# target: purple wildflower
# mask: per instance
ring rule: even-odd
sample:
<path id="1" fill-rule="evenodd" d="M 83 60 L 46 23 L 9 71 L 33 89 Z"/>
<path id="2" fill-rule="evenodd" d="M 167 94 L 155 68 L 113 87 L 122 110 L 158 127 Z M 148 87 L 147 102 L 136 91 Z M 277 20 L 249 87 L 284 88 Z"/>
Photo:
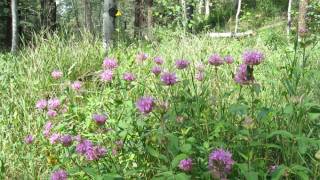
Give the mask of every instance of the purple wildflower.
<path id="1" fill-rule="evenodd" d="M 45 109 L 47 105 L 47 101 L 44 99 L 40 99 L 42 100 L 38 100 L 36 103 L 36 108 L 40 110 L 41 110 Z"/>
<path id="2" fill-rule="evenodd" d="M 186 60 L 177 60 L 176 63 L 176 68 L 179 69 L 184 69 L 188 67 L 190 63 Z"/>
<path id="3" fill-rule="evenodd" d="M 58 115 L 57 111 L 50 109 L 49 109 L 47 113 L 48 117 L 52 117 L 52 118 L 57 116 Z"/>
<path id="4" fill-rule="evenodd" d="M 209 168 L 212 172 L 215 178 L 222 179 L 222 178 L 226 178 L 227 175 L 231 173 L 231 170 L 234 163 L 234 160 L 232 159 L 232 155 L 230 152 L 223 149 L 216 149 L 210 154 L 209 159 Z"/>
<path id="5" fill-rule="evenodd" d="M 107 119 L 107 117 L 105 115 L 101 114 L 93 114 L 92 119 L 99 125 L 104 125 Z"/>
<path id="6" fill-rule="evenodd" d="M 84 155 L 88 150 L 89 149 L 93 148 L 93 143 L 89 140 L 80 140 L 79 144 L 76 146 L 76 152 L 80 154 Z"/>
<path id="7" fill-rule="evenodd" d="M 105 60 L 103 62 L 103 68 L 106 69 L 112 70 L 118 67 L 118 63 L 115 59 L 111 58 L 105 58 Z"/>
<path id="8" fill-rule="evenodd" d="M 196 79 L 199 81 L 203 81 L 204 77 L 204 72 L 198 71 L 200 72 L 196 72 L 195 76 L 195 80 Z"/>
<path id="9" fill-rule="evenodd" d="M 24 140 L 26 144 L 32 144 L 34 140 L 34 137 L 31 135 L 27 135 L 29 136 L 26 136 Z"/>
<path id="10" fill-rule="evenodd" d="M 91 149 L 91 147 L 87 149 L 86 153 L 85 154 L 85 158 L 86 156 L 87 160 L 91 161 L 96 160 L 102 157 L 106 154 L 106 149 L 103 147 L 99 146 L 96 146 L 92 147 Z"/>
<path id="11" fill-rule="evenodd" d="M 79 91 L 80 90 L 82 86 L 82 82 L 78 81 L 76 81 L 71 84 L 71 88 L 76 91 Z"/>
<path id="12" fill-rule="evenodd" d="M 44 128 L 43 133 L 45 137 L 48 137 L 50 134 L 52 127 L 52 123 L 53 122 L 49 121 L 45 124 Z"/>
<path id="13" fill-rule="evenodd" d="M 63 146 L 67 147 L 71 145 L 73 141 L 72 136 L 70 135 L 64 135 L 60 137 L 60 142 L 61 142 Z"/>
<path id="14" fill-rule="evenodd" d="M 155 63 L 159 65 L 162 65 L 163 63 L 163 59 L 160 57 L 155 57 L 154 60 Z"/>
<path id="15" fill-rule="evenodd" d="M 113 77 L 113 72 L 110 70 L 108 69 L 104 71 L 100 74 L 100 79 L 104 82 L 108 82 L 112 81 Z"/>
<path id="16" fill-rule="evenodd" d="M 161 80 L 164 84 L 169 86 L 173 85 L 177 82 L 177 78 L 175 73 L 165 72 L 161 75 Z"/>
<path id="17" fill-rule="evenodd" d="M 144 53 L 139 53 L 138 55 L 137 53 L 136 59 L 138 62 L 142 62 L 146 60 L 148 57 L 148 55 Z"/>
<path id="18" fill-rule="evenodd" d="M 130 81 L 128 82 L 133 81 L 136 79 L 134 75 L 134 74 L 127 72 L 123 74 L 123 79 L 126 81 Z"/>
<path id="19" fill-rule="evenodd" d="M 229 55 L 224 57 L 224 61 L 228 64 L 232 64 L 234 62 L 234 58 L 231 56 Z"/>
<path id="20" fill-rule="evenodd" d="M 223 64 L 224 62 L 222 58 L 219 54 L 214 54 L 210 56 L 208 61 L 209 63 L 210 64 L 215 66 L 219 66 Z"/>
<path id="21" fill-rule="evenodd" d="M 184 159 L 180 161 L 179 166 L 180 169 L 186 172 L 188 172 L 192 170 L 192 159 L 190 158 L 186 159 Z"/>
<path id="22" fill-rule="evenodd" d="M 153 109 L 154 105 L 155 105 L 154 100 L 152 97 L 142 97 L 137 101 L 136 106 L 140 112 L 146 114 L 150 113 Z"/>
<path id="23" fill-rule="evenodd" d="M 248 51 L 244 52 L 243 57 L 243 63 L 247 65 L 257 65 L 261 63 L 264 59 L 264 57 L 263 53 L 255 50 L 250 50 L 252 51 Z"/>
<path id="24" fill-rule="evenodd" d="M 68 175 L 66 171 L 62 170 L 57 170 L 53 172 L 51 176 L 51 180 L 67 180 Z"/>
<path id="25" fill-rule="evenodd" d="M 55 71 L 52 71 L 51 75 L 53 79 L 58 80 L 56 79 L 60 79 L 63 75 L 62 71 L 58 70 L 53 70 Z"/>
<path id="26" fill-rule="evenodd" d="M 278 166 L 279 165 L 271 165 L 270 167 L 269 165 L 268 172 L 271 174 L 277 170 Z"/>
<path id="27" fill-rule="evenodd" d="M 157 66 L 154 66 L 152 69 L 152 73 L 156 75 L 156 76 L 160 74 L 162 72 L 161 67 Z"/>
<path id="28" fill-rule="evenodd" d="M 54 110 L 58 108 L 60 105 L 61 104 L 59 99 L 57 98 L 51 98 L 53 99 L 49 99 L 48 102 L 48 109 Z"/>
<path id="29" fill-rule="evenodd" d="M 49 139 L 49 140 L 51 144 L 56 144 L 60 138 L 60 135 L 56 133 L 55 133 L 51 135 Z"/>
<path id="30" fill-rule="evenodd" d="M 234 78 L 235 81 L 240 84 L 243 85 L 249 84 L 253 79 L 254 81 L 254 78 L 249 76 L 253 76 L 254 75 L 249 75 L 248 71 L 247 67 L 248 68 L 246 64 L 241 64 L 238 68 L 237 72 Z"/>

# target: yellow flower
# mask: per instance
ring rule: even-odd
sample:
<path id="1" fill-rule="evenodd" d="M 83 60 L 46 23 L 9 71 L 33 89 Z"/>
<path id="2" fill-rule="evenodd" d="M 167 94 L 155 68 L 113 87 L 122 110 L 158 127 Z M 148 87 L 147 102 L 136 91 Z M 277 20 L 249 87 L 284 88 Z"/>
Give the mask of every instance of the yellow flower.
<path id="1" fill-rule="evenodd" d="M 117 17 L 122 16 L 122 14 L 120 10 L 117 10 L 116 14 L 114 15 Z"/>

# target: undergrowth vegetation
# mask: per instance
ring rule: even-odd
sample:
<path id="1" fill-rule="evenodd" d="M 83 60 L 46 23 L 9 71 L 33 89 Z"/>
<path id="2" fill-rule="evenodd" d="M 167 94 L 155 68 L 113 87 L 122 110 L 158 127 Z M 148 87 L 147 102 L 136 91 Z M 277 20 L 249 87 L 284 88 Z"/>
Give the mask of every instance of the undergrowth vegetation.
<path id="1" fill-rule="evenodd" d="M 67 176 L 71 179 L 152 179 L 283 179 L 320 179 L 320 81 L 320 47 L 307 36 L 297 42 L 294 37 L 290 43 L 277 30 L 272 33 L 266 31 L 245 39 L 210 39 L 205 35 L 199 36 L 172 34 L 159 38 L 160 41 L 132 43 L 119 42 L 111 48 L 106 58 L 100 42 L 89 38 L 79 39 L 75 37 L 62 39 L 57 36 L 34 39 L 33 46 L 28 47 L 16 56 L 5 54 L 0 55 L 0 140 L 0 179 L 45 179 L 51 176 Z"/>

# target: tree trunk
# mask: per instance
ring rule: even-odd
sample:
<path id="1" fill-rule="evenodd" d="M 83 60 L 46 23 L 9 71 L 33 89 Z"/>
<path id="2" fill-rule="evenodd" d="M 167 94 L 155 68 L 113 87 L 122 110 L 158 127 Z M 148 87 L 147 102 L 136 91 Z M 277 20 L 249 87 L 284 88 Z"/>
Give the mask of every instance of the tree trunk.
<path id="1" fill-rule="evenodd" d="M 292 0 L 289 0 L 288 4 L 288 8 L 287 15 L 288 16 L 287 23 L 287 35 L 289 38 L 290 33 L 291 23 L 291 14 Z"/>
<path id="2" fill-rule="evenodd" d="M 111 42 L 113 32 L 115 28 L 115 13 L 114 13 L 116 9 L 116 4 L 114 0 L 104 0 L 104 6 L 103 21 L 103 25 L 104 41 L 103 39 L 104 46 L 107 52 L 109 46 Z"/>
<path id="3" fill-rule="evenodd" d="M 185 30 L 186 30 L 187 26 L 187 20 L 188 22 L 187 17 L 187 11 L 186 4 L 185 0 L 180 0 L 180 2 L 182 9 L 182 23 Z"/>
<path id="4" fill-rule="evenodd" d="M 236 16 L 235 28 L 235 32 L 236 34 L 238 30 L 239 18 L 240 13 L 241 9 L 241 0 L 238 0 L 238 6 Z"/>
<path id="5" fill-rule="evenodd" d="M 56 16 L 57 8 L 55 0 L 41 0 L 41 22 L 42 28 L 47 30 L 51 32 L 55 31 L 56 29 Z"/>
<path id="6" fill-rule="evenodd" d="M 210 14 L 210 0 L 205 0 L 205 17 L 208 18 Z"/>
<path id="7" fill-rule="evenodd" d="M 135 11 L 134 28 L 135 26 L 134 31 L 135 38 L 136 37 L 141 37 L 143 35 L 144 23 L 145 19 L 143 13 L 144 6 L 143 5 L 143 0 L 135 0 Z"/>
<path id="8" fill-rule="evenodd" d="M 203 14 L 204 0 L 199 0 L 198 7 L 198 14 Z"/>
<path id="9" fill-rule="evenodd" d="M 17 4 L 17 0 L 12 0 L 11 3 L 11 7 L 12 23 L 12 36 L 11 47 L 11 51 L 12 53 L 16 53 L 18 44 L 18 15 Z"/>
<path id="10" fill-rule="evenodd" d="M 11 10 L 11 0 L 7 0 L 7 9 L 10 11 L 8 11 L 9 13 L 7 17 L 7 21 L 5 22 L 7 22 L 6 33 L 6 48 L 10 49 L 11 48 L 12 34 L 12 16 L 10 8 Z"/>
<path id="11" fill-rule="evenodd" d="M 93 26 L 92 17 L 92 11 L 91 4 L 89 0 L 84 0 L 84 6 L 85 22 L 85 26 L 86 30 L 92 34 L 94 34 Z"/>
<path id="12" fill-rule="evenodd" d="M 308 0 L 300 0 L 299 5 L 299 19 L 298 26 L 299 36 L 303 36 L 306 32 L 307 31 L 306 22 L 306 16 L 307 12 Z"/>
<path id="13" fill-rule="evenodd" d="M 153 19 L 152 9 L 153 5 L 153 0 L 146 0 L 147 10 L 147 23 L 148 31 L 150 31 L 152 27 Z"/>

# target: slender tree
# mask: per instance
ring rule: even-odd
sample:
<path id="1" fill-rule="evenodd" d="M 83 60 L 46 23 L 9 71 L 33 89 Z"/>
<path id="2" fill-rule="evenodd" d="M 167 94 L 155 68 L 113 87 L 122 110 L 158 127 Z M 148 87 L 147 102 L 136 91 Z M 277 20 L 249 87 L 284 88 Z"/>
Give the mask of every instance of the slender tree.
<path id="1" fill-rule="evenodd" d="M 291 14 L 292 0 L 289 0 L 288 3 L 287 19 L 287 35 L 289 38 L 290 33 L 291 23 Z"/>
<path id="2" fill-rule="evenodd" d="M 205 0 L 205 17 L 208 18 L 210 14 L 210 0 Z"/>
<path id="3" fill-rule="evenodd" d="M 41 0 L 41 20 L 42 28 L 50 31 L 51 32 L 55 30 L 57 25 L 56 20 L 57 6 L 55 0 Z"/>
<path id="4" fill-rule="evenodd" d="M 241 0 L 238 0 L 238 4 L 236 16 L 235 29 L 235 33 L 237 33 L 238 29 L 239 21 L 239 17 L 241 9 Z"/>
<path id="5" fill-rule="evenodd" d="M 85 27 L 87 31 L 93 34 L 94 34 L 93 24 L 92 19 L 92 13 L 91 2 L 88 0 L 84 0 L 84 7 L 85 23 Z"/>
<path id="6" fill-rule="evenodd" d="M 12 53 L 16 53 L 18 44 L 18 15 L 17 4 L 17 0 L 12 0 L 11 3 L 11 7 L 12 23 L 12 36 L 11 47 L 11 51 Z"/>
<path id="7" fill-rule="evenodd" d="M 141 37 L 143 34 L 144 24 L 145 20 L 144 13 L 143 15 L 144 8 L 143 3 L 144 5 L 144 0 L 135 0 L 134 10 L 135 15 L 134 24 L 134 31 L 135 37 Z"/>
<path id="8" fill-rule="evenodd" d="M 307 8 L 308 4 L 308 0 L 300 0 L 299 5 L 299 18 L 298 27 L 299 35 L 302 36 L 304 35 L 307 30 L 306 21 Z"/>
<path id="9" fill-rule="evenodd" d="M 115 28 L 115 18 L 116 8 L 116 4 L 114 0 L 104 0 L 104 5 L 103 22 L 103 29 L 104 39 L 103 41 L 105 49 L 107 50 L 110 44 L 112 38 L 112 34 Z"/>

